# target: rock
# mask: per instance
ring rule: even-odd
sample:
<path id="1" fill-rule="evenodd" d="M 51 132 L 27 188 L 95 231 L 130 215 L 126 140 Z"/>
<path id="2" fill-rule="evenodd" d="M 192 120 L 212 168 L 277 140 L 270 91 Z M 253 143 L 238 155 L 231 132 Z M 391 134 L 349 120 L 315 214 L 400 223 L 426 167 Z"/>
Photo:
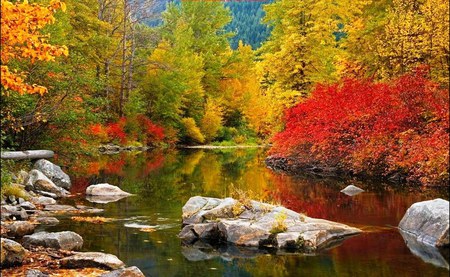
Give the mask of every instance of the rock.
<path id="1" fill-rule="evenodd" d="M 40 159 L 34 164 L 34 168 L 40 171 L 46 176 L 50 179 L 59 187 L 66 189 L 70 189 L 71 185 L 70 177 L 65 173 L 62 171 L 60 167 L 54 164 L 49 161 L 44 159 Z"/>
<path id="2" fill-rule="evenodd" d="M 67 268 L 81 268 L 92 267 L 110 269 L 117 269 L 122 268 L 126 265 L 122 261 L 118 259 L 115 255 L 98 252 L 81 252 L 71 256 L 64 258 L 60 261 L 62 267 Z"/>
<path id="3" fill-rule="evenodd" d="M 7 235 L 10 237 L 14 237 L 16 238 L 25 236 L 33 233 L 36 226 L 26 221 L 16 221 L 9 224 L 5 224 L 6 229 L 7 231 Z"/>
<path id="4" fill-rule="evenodd" d="M 33 204 L 27 201 L 24 201 L 26 202 L 22 202 L 22 203 L 18 205 L 22 208 L 26 210 L 35 210 L 36 208 L 37 207 Z"/>
<path id="5" fill-rule="evenodd" d="M 53 233 L 43 232 L 36 233 L 32 235 L 24 236 L 22 241 L 25 248 L 29 248 L 33 246 L 40 246 L 57 249 L 68 250 L 80 250 L 83 244 L 83 240 L 81 236 L 74 232 L 68 231 L 64 231 L 62 232 L 57 232 Z"/>
<path id="6" fill-rule="evenodd" d="M 183 228 L 179 235 L 184 243 L 190 244 L 202 241 L 214 244 L 225 241 L 238 246 L 255 247 L 271 247 L 281 249 L 293 249 L 304 252 L 316 251 L 330 246 L 346 237 L 360 233 L 361 230 L 342 224 L 321 219 L 310 218 L 280 206 L 275 206 L 255 201 L 251 201 L 245 206 L 237 200 L 230 198 L 221 199 L 195 196 L 188 200 L 183 209 Z"/>
<path id="7" fill-rule="evenodd" d="M 53 217 L 38 217 L 37 216 L 36 221 L 43 225 L 55 225 L 59 224 L 59 220 L 57 218 Z"/>
<path id="8" fill-rule="evenodd" d="M 59 198 L 58 195 L 57 195 L 53 193 L 42 191 L 35 191 L 39 194 L 45 197 L 56 199 Z"/>
<path id="9" fill-rule="evenodd" d="M 108 184 L 104 183 L 102 184 L 91 185 L 86 188 L 86 195 L 91 195 L 98 196 L 96 195 L 105 196 L 128 196 L 132 194 L 125 192 L 118 187 Z"/>
<path id="10" fill-rule="evenodd" d="M 135 266 L 116 270 L 100 275 L 100 277 L 145 277 L 145 276 L 140 270 L 140 269 Z"/>
<path id="11" fill-rule="evenodd" d="M 41 172 L 38 170 L 34 169 L 32 170 L 31 170 L 28 177 L 25 181 L 24 185 L 27 190 L 32 190 L 37 191 L 42 194 L 40 191 L 42 191 L 54 194 L 58 197 L 67 197 L 69 194 L 69 192 L 62 188 L 56 185 L 47 177 Z"/>
<path id="12" fill-rule="evenodd" d="M 128 195 L 86 195 L 86 200 L 93 203 L 105 204 L 107 203 L 116 202 L 124 198 L 128 197 Z"/>
<path id="13" fill-rule="evenodd" d="M 353 196 L 358 194 L 364 191 L 364 190 L 353 185 L 350 185 L 341 190 L 341 192 L 349 196 Z"/>
<path id="14" fill-rule="evenodd" d="M 15 205 L 16 203 L 16 199 L 14 195 L 9 195 L 7 198 L 8 202 L 11 204 Z"/>
<path id="15" fill-rule="evenodd" d="M 50 197 L 40 196 L 36 197 L 34 197 L 30 199 L 30 202 L 36 205 L 45 205 L 49 204 L 51 205 L 56 203 L 56 200 Z"/>
<path id="16" fill-rule="evenodd" d="M 28 219 L 29 216 L 28 215 L 25 210 L 24 210 L 20 207 L 8 205 L 2 205 L 1 208 L 1 219 L 7 219 L 24 220 Z"/>
<path id="17" fill-rule="evenodd" d="M 53 204 L 55 205 L 46 205 L 43 210 L 45 211 L 60 212 L 73 212 L 78 210 L 74 207 L 69 205 L 59 205 Z"/>
<path id="18" fill-rule="evenodd" d="M 449 201 L 438 198 L 433 200 L 418 202 L 412 205 L 406 212 L 399 224 L 399 228 L 403 231 L 412 235 L 420 242 L 435 247 L 449 246 Z"/>
<path id="19" fill-rule="evenodd" d="M 19 205 L 25 202 L 26 202 L 23 198 L 19 198 L 18 197 L 17 202 Z"/>
<path id="20" fill-rule="evenodd" d="M 24 248 L 18 243 L 12 240 L 4 238 L 1 238 L 1 268 L 17 265 L 22 263 L 24 256 L 26 252 Z"/>
<path id="21" fill-rule="evenodd" d="M 28 172 L 24 170 L 20 170 L 18 176 L 19 174 L 19 179 L 23 181 L 27 179 L 28 175 Z"/>
<path id="22" fill-rule="evenodd" d="M 31 270 L 27 270 L 26 275 L 25 277 L 46 277 L 50 275 L 45 274 L 40 271 L 36 269 L 29 269 Z"/>
<path id="23" fill-rule="evenodd" d="M 81 205 L 76 205 L 76 208 L 82 213 L 100 213 L 104 212 L 104 209 L 101 209 L 87 206 Z"/>

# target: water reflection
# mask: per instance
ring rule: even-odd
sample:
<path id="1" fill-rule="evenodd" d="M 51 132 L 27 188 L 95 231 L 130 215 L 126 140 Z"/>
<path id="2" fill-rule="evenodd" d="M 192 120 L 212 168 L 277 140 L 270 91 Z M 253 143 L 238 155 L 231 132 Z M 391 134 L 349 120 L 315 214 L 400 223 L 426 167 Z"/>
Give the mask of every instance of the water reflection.
<path id="1" fill-rule="evenodd" d="M 80 163 L 70 167 L 73 184 L 72 193 L 82 193 L 88 185 L 98 183 L 109 183 L 135 195 L 111 203 L 89 202 L 82 196 L 67 200 L 69 204 L 83 204 L 105 209 L 104 217 L 117 219 L 103 224 L 94 224 L 86 222 L 72 222 L 69 217 L 61 217 L 61 224 L 49 230 L 72 230 L 84 236 L 84 251 L 102 251 L 115 254 L 128 265 L 137 265 L 147 276 L 396 276 L 448 276 L 448 270 L 426 262 L 412 253 L 395 227 L 411 203 L 440 197 L 448 200 L 448 192 L 433 190 L 422 191 L 388 186 L 384 184 L 351 180 L 335 180 L 306 177 L 295 177 L 274 173 L 264 166 L 265 151 L 261 149 L 247 149 L 205 150 L 191 149 L 175 151 L 157 151 L 141 154 L 128 153 L 79 159 Z M 317 217 L 344 223 L 364 229 L 364 233 L 348 240 L 338 247 L 313 255 L 274 255 L 268 252 L 244 255 L 233 255 L 221 248 L 213 249 L 199 248 L 204 253 L 188 254 L 194 250 L 183 247 L 177 236 L 181 226 L 181 208 L 191 196 L 198 195 L 213 197 L 229 197 L 231 186 L 246 191 L 258 200 L 269 199 L 312 217 Z M 339 192 L 350 183 L 359 187 L 365 191 L 352 197 Z M 142 232 L 142 226 L 149 226 L 155 230 L 151 232 Z"/>

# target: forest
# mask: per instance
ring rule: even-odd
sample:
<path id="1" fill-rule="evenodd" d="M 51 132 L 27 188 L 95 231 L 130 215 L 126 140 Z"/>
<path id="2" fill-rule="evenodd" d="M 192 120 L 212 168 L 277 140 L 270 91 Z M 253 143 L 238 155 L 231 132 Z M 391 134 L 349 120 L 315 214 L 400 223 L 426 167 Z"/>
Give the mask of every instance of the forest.
<path id="1" fill-rule="evenodd" d="M 448 0 L 392 0 L 372 1 L 362 0 L 310 1 L 285 0 L 265 1 L 170 1 L 162 13 L 161 2 L 149 0 L 59 0 L 13 1 L 1 0 L 1 150 L 51 149 L 62 156 L 93 153 L 101 144 L 142 145 L 164 148 L 180 145 L 245 145 L 272 144 L 271 155 L 294 158 L 306 163 L 337 167 L 355 173 L 378 176 L 400 173 L 409 181 L 427 186 L 442 185 L 448 183 L 449 145 L 449 71 L 450 65 Z"/>

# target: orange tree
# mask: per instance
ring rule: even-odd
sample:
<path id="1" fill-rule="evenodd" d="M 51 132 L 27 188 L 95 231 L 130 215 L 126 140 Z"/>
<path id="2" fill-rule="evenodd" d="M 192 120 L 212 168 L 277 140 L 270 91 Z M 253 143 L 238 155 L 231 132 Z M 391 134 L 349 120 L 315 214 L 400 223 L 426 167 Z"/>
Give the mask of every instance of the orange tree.
<path id="1" fill-rule="evenodd" d="M 41 95 L 48 91 L 45 87 L 34 84 L 31 85 L 25 82 L 26 73 L 15 70 L 11 71 L 8 65 L 11 60 L 29 60 L 32 64 L 36 61 L 53 61 L 56 56 L 68 55 L 68 50 L 66 46 L 55 46 L 46 42 L 48 38 L 40 33 L 41 29 L 48 24 L 52 23 L 56 20 L 53 15 L 57 9 L 65 10 L 65 4 L 57 0 L 50 1 L 49 6 L 45 7 L 35 4 L 29 4 L 26 0 L 22 3 L 13 3 L 9 1 L 1 0 L 1 83 L 3 88 L 2 95 L 10 90 L 23 94 L 27 93 L 30 94 L 39 93 Z"/>

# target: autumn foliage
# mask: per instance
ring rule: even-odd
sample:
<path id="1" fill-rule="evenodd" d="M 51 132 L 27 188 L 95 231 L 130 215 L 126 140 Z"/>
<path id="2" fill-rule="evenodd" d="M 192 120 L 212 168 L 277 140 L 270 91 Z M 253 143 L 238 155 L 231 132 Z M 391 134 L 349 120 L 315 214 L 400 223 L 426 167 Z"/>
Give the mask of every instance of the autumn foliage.
<path id="1" fill-rule="evenodd" d="M 144 115 L 138 115 L 134 117 L 123 117 L 116 121 L 108 123 L 104 125 L 98 123 L 89 125 L 86 133 L 95 137 L 103 143 L 112 142 L 124 145 L 130 142 L 140 142 L 149 145 L 163 141 L 165 137 L 164 128 L 156 124 Z"/>
<path id="2" fill-rule="evenodd" d="M 442 184 L 448 179 L 449 113 L 449 92 L 427 78 L 428 69 L 420 68 L 411 74 L 405 75 L 389 83 L 376 83 L 369 80 L 347 79 L 340 84 L 328 85 L 317 85 L 310 98 L 288 110 L 285 117 L 286 123 L 285 130 L 275 136 L 273 152 L 285 156 L 291 156 L 306 162 L 334 166 L 357 173 L 364 173 L 376 175 L 387 175 L 397 172 L 407 175 L 409 180 L 418 181 L 424 184 Z"/>
<path id="3" fill-rule="evenodd" d="M 27 0 L 22 3 L 13 3 L 9 1 L 1 0 L 1 83 L 4 89 L 16 91 L 22 94 L 27 93 L 31 94 L 35 93 L 44 94 L 47 90 L 45 87 L 34 84 L 30 85 L 25 82 L 26 73 L 20 73 L 10 69 L 7 64 L 12 60 L 27 60 L 33 63 L 36 61 L 52 61 L 58 56 L 68 56 L 68 50 L 66 46 L 57 46 L 47 43 L 48 37 L 40 33 L 41 28 L 49 24 L 54 23 L 55 19 L 53 15 L 58 9 L 65 10 L 65 4 L 57 0 L 52 0 L 48 6 L 44 7 L 37 4 L 28 4 Z"/>

